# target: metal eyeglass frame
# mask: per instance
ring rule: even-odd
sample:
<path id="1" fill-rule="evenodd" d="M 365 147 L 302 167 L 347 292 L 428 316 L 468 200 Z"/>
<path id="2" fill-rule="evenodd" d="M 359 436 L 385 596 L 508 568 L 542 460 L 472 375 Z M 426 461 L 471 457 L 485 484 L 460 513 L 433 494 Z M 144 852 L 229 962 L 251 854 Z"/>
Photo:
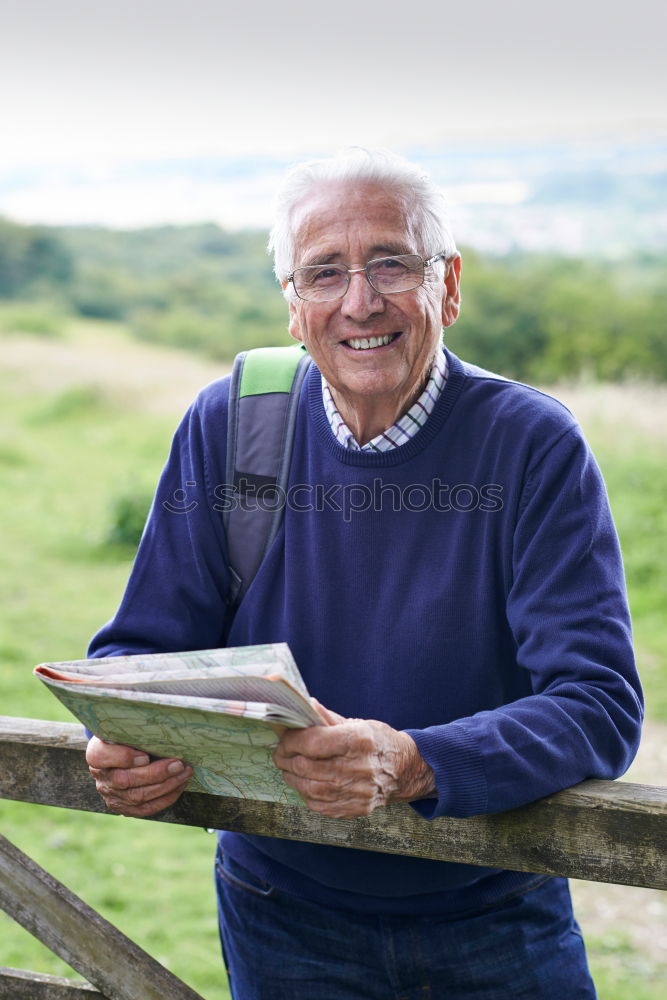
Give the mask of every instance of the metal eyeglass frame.
<path id="1" fill-rule="evenodd" d="M 380 261 L 393 259 L 408 256 L 419 256 L 415 254 L 397 254 L 370 260 L 361 268 L 353 269 L 345 268 L 347 280 L 345 288 L 340 294 L 330 299 L 307 299 L 302 297 L 297 290 L 294 280 L 295 272 L 306 267 L 324 267 L 328 265 L 305 265 L 295 269 L 287 276 L 286 281 L 292 283 L 296 296 L 302 301 L 334 301 L 345 296 L 350 286 L 350 274 L 365 272 L 368 283 L 373 290 L 381 295 L 398 294 L 404 291 L 409 291 L 422 286 L 425 279 L 425 273 L 422 271 L 422 280 L 410 288 L 391 291 L 382 291 L 376 288 L 371 280 L 368 269 L 371 265 Z M 427 258 L 419 260 L 424 269 L 440 259 L 448 260 L 444 251 Z M 330 265 L 334 267 L 340 267 L 340 265 Z"/>

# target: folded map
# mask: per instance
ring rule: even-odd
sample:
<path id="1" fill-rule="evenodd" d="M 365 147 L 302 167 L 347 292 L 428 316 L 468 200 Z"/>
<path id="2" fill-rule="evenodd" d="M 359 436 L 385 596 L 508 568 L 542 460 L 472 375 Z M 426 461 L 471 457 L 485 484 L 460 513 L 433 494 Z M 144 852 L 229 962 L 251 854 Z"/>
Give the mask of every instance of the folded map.
<path id="1" fill-rule="evenodd" d="M 302 803 L 299 795 L 284 782 L 271 757 L 283 727 L 294 728 L 326 724 L 311 700 L 287 643 L 275 644 L 186 652 L 144 654 L 40 664 L 33 672 L 90 731 L 105 741 L 130 745 L 158 757 L 174 757 L 187 761 L 195 769 L 188 790 L 263 800 Z"/>

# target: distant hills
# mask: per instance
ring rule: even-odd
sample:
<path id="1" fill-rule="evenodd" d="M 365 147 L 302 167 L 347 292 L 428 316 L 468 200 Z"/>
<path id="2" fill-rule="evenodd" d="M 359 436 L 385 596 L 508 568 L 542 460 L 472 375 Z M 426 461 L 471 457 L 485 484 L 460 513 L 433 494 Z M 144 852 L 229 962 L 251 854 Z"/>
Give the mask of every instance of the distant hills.
<path id="1" fill-rule="evenodd" d="M 455 235 L 461 243 L 491 254 L 536 250 L 617 259 L 644 251 L 656 255 L 667 249 L 667 140 L 660 138 L 631 141 L 594 139 L 539 145 L 453 145 L 399 150 L 428 170 L 447 192 Z M 266 228 L 270 222 L 272 198 L 280 176 L 290 164 L 287 159 L 267 156 L 143 161 L 99 168 L 70 165 L 46 165 L 0 172 L 0 214 L 17 221 L 51 224 L 92 224 L 124 229 L 172 223 L 216 222 L 227 229 Z"/>
<path id="2" fill-rule="evenodd" d="M 23 226 L 0 218 L 0 301 L 0 333 L 28 332 L 54 336 L 67 329 L 68 316 L 83 316 L 120 323 L 137 339 L 186 348 L 226 362 L 243 348 L 288 343 L 288 311 L 265 250 L 267 232 L 256 229 L 228 231 L 213 223 L 122 230 L 97 227 Z M 578 256 L 542 250 L 528 252 L 516 247 L 505 255 L 481 252 L 463 244 L 462 317 L 447 333 L 447 343 L 471 361 L 513 377 L 541 383 L 581 376 L 617 381 L 632 378 L 667 379 L 667 253 L 636 252 L 627 241 L 622 258 L 611 255 Z M 504 206 L 516 218 L 526 207 Z"/>
<path id="3" fill-rule="evenodd" d="M 661 253 L 667 249 L 667 141 L 657 140 L 631 143 L 593 141 L 570 144 L 457 150 L 423 157 L 423 162 L 438 182 L 450 192 L 454 228 L 460 241 L 487 252 L 503 253 L 514 250 L 549 250 L 570 254 L 621 258 L 637 252 Z"/>

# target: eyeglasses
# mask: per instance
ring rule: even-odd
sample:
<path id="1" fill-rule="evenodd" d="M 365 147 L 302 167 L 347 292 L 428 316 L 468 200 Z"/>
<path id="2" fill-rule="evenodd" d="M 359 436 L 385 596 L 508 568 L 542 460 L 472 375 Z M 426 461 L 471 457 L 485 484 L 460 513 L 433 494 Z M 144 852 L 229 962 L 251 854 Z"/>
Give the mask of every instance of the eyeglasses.
<path id="1" fill-rule="evenodd" d="M 380 258 L 369 261 L 363 268 L 352 269 L 336 264 L 326 264 L 298 267 L 288 275 L 287 281 L 292 283 L 297 296 L 304 301 L 322 302 L 335 300 L 344 296 L 349 286 L 351 274 L 364 272 L 371 287 L 379 293 L 385 295 L 411 290 L 422 285 L 425 277 L 425 268 L 445 257 L 445 253 L 439 253 L 425 260 L 416 254 L 407 254 Z"/>

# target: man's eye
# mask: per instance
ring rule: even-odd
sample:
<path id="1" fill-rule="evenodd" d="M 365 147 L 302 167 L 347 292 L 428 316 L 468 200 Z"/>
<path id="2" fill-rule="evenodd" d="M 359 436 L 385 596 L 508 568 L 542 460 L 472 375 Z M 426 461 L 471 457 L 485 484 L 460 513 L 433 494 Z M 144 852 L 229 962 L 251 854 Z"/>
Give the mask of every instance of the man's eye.
<path id="1" fill-rule="evenodd" d="M 313 272 L 312 280 L 317 283 L 321 284 L 338 280 L 343 276 L 344 272 L 336 268 L 328 267 L 319 269 Z"/>
<path id="2" fill-rule="evenodd" d="M 403 272 L 408 269 L 405 262 L 398 258 L 386 258 L 374 262 L 373 269 L 376 273 Z"/>

